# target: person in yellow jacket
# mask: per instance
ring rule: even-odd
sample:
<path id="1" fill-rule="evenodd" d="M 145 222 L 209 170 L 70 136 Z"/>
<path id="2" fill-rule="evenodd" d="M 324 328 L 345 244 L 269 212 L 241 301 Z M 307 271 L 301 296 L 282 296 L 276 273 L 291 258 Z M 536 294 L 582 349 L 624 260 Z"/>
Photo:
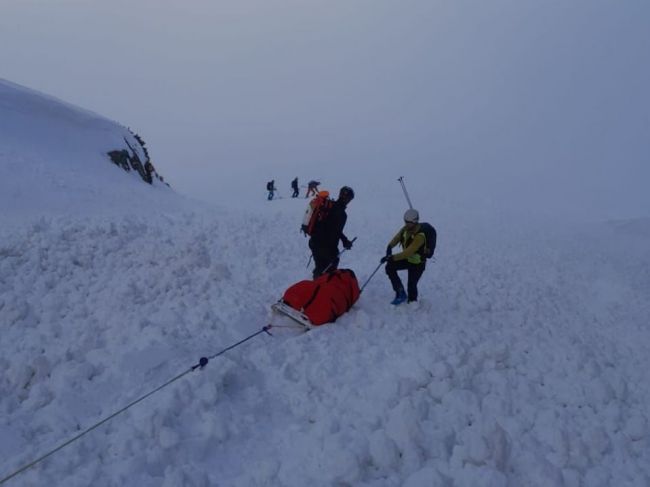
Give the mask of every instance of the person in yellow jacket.
<path id="1" fill-rule="evenodd" d="M 399 305 L 408 299 L 408 303 L 417 301 L 418 295 L 417 284 L 425 269 L 425 259 L 423 254 L 426 237 L 420 230 L 418 210 L 410 209 L 404 213 L 404 225 L 388 244 L 386 256 L 381 259 L 381 263 L 386 263 L 385 270 L 396 294 L 391 304 Z M 407 292 L 405 292 L 402 282 L 398 275 L 397 270 L 408 270 Z M 392 248 L 401 243 L 402 252 L 392 255 Z"/>

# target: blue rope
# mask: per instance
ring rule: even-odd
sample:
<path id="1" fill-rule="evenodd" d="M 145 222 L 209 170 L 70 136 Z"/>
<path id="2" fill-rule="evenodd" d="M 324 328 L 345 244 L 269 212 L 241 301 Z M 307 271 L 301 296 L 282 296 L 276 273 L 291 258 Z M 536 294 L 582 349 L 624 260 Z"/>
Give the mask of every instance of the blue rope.
<path id="1" fill-rule="evenodd" d="M 209 357 L 201 357 L 198 364 L 191 367 L 163 384 L 155 389 L 137 399 L 73 437 L 35 460 L 25 465 L 9 475 L 0 480 L 1 485 L 44 460 L 60 450 L 64 448 L 127 410 L 137 404 L 198 368 L 202 369 L 208 364 L 209 360 L 217 357 L 251 339 L 262 333 L 266 333 L 271 336 L 270 330 L 273 326 L 270 324 L 265 326 L 257 332 Z"/>

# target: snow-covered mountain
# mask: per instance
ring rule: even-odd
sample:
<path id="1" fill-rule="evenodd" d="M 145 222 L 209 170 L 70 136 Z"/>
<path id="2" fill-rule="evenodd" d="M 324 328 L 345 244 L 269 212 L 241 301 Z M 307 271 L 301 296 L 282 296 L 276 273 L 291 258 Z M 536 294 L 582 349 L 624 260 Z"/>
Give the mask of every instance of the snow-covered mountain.
<path id="1" fill-rule="evenodd" d="M 6 215 L 10 213 L 23 215 L 27 212 L 78 212 L 80 206 L 93 213 L 111 211 L 116 208 L 123 210 L 133 205 L 133 195 L 138 195 L 145 207 L 155 204 L 151 194 L 159 195 L 162 191 L 153 192 L 144 187 L 135 166 L 127 166 L 129 178 L 110 160 L 109 151 L 126 151 L 128 161 L 132 154 L 143 166 L 148 158 L 142 145 L 127 128 L 103 117 L 51 97 L 0 79 L 0 192 L 0 204 Z M 154 176 L 151 183 L 156 186 L 165 186 Z"/>
<path id="2" fill-rule="evenodd" d="M 448 204 L 425 192 L 416 178 L 407 179 L 420 214 L 439 229 L 437 261 L 429 264 L 420 285 L 421 299 L 417 306 L 390 307 L 392 293 L 383 270 L 374 275 L 355 307 L 336 322 L 303 334 L 268 309 L 289 285 L 309 276 L 307 243 L 298 231 L 305 200 L 286 197 L 270 202 L 255 188 L 243 196 L 249 204 L 210 208 L 188 201 L 163 184 L 148 184 L 110 163 L 105 154 L 128 133 L 120 125 L 6 82 L 0 85 L 0 480 L 212 354 L 272 324 L 272 337 L 263 333 L 188 374 L 11 480 L 5 485 L 128 486 L 577 486 L 650 486 L 649 359 L 650 274 L 649 235 L 643 231 L 623 232 L 612 222 L 565 225 L 555 221 Z M 348 179 L 322 181 L 332 190 L 345 183 L 357 188 L 345 233 L 358 238 L 353 249 L 342 256 L 342 266 L 354 269 L 362 284 L 370 277 L 406 206 L 396 179 L 349 175 Z M 386 189 L 379 200 L 369 187 Z M 626 227 L 644 228 L 643 219 Z"/>

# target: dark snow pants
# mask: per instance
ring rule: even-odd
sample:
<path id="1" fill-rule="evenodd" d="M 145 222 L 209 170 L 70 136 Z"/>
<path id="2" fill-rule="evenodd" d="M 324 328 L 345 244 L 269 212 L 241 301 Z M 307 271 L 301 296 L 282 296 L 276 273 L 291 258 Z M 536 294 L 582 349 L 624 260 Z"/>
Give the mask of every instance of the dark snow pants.
<path id="1" fill-rule="evenodd" d="M 339 261 L 338 254 L 338 247 L 331 248 L 323 247 L 313 247 L 311 249 L 315 266 L 313 270 L 313 278 L 315 279 L 324 273 L 326 269 L 330 271 L 338 268 Z"/>
<path id="2" fill-rule="evenodd" d="M 385 269 L 394 291 L 397 293 L 400 289 L 404 289 L 402 282 L 397 273 L 398 270 L 408 270 L 407 285 L 407 291 L 408 301 L 417 301 L 418 293 L 417 284 L 425 269 L 425 263 L 413 264 L 404 259 L 399 261 L 388 261 L 386 264 Z"/>

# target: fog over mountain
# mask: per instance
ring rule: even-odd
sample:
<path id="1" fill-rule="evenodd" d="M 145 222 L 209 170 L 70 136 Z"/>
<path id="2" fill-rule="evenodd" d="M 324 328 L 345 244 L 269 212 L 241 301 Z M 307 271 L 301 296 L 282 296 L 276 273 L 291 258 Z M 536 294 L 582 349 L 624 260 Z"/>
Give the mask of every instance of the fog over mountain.
<path id="1" fill-rule="evenodd" d="M 648 216 L 649 143 L 650 67 L 643 59 L 650 48 L 650 4 L 641 0 L 579 0 L 561 3 L 497 1 L 362 1 L 306 2 L 292 0 L 250 1 L 115 1 L 105 3 L 4 0 L 0 28 L 0 42 L 13 48 L 0 52 L 5 77 L 91 109 L 135 128 L 152 147 L 154 163 L 183 192 L 212 201 L 227 201 L 239 195 L 246 201 L 262 193 L 265 181 L 275 178 L 287 185 L 294 176 L 329 180 L 356 172 L 367 178 L 409 176 L 425 190 L 457 201 L 591 219 Z"/>

